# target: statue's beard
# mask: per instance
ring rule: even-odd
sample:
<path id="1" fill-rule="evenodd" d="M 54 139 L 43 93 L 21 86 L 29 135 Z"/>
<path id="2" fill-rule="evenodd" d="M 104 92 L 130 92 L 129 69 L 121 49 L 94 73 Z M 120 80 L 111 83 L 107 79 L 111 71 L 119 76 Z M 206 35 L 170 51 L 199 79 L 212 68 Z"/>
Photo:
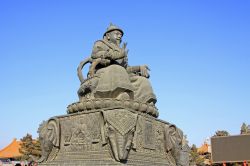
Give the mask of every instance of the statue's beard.
<path id="1" fill-rule="evenodd" d="M 116 40 L 117 45 L 119 46 L 121 44 L 122 40 L 120 39 L 121 40 Z"/>
<path id="2" fill-rule="evenodd" d="M 120 40 L 118 39 L 116 40 L 110 40 L 112 43 L 118 46 L 120 46 L 120 45 L 122 41 L 120 38 Z"/>

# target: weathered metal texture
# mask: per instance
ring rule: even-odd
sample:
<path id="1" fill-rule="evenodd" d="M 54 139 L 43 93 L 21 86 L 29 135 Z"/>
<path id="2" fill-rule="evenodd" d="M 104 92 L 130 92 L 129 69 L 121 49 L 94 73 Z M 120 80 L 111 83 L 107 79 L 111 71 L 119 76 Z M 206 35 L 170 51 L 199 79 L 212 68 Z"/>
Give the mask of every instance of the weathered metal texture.
<path id="1" fill-rule="evenodd" d="M 211 140 L 212 160 L 213 163 L 233 162 L 239 162 L 250 161 L 250 135 L 238 135 L 234 136 L 230 136 L 212 137 Z"/>

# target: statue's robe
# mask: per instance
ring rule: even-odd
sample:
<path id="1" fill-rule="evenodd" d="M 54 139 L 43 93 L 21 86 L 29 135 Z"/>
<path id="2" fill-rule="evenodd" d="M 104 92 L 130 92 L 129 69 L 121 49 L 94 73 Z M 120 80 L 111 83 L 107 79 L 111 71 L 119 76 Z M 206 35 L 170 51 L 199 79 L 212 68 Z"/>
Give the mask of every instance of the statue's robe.
<path id="1" fill-rule="evenodd" d="M 144 103 L 151 102 L 156 103 L 156 97 L 153 92 L 153 90 L 148 79 L 135 73 L 127 71 L 127 57 L 122 58 L 117 60 L 110 59 L 110 64 L 105 66 L 101 64 L 97 65 L 96 70 L 95 78 L 99 79 L 98 80 L 97 86 L 94 91 L 94 97 L 103 97 L 112 98 L 116 97 L 120 93 L 124 92 L 128 93 L 131 99 Z M 104 39 L 105 40 L 98 40 L 94 45 L 92 53 L 91 58 L 95 59 L 100 58 L 105 58 L 105 53 L 109 52 L 114 55 L 117 56 L 122 53 L 122 49 Z"/>

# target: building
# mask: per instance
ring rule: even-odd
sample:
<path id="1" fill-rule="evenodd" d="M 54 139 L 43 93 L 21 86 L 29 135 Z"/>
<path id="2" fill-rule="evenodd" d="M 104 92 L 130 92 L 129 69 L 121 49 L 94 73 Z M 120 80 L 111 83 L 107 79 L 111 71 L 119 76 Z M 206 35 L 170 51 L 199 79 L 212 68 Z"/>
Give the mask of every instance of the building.
<path id="1" fill-rule="evenodd" d="M 21 141 L 16 140 L 18 139 L 13 139 L 13 141 L 8 145 L 4 148 L 0 150 L 0 165 L 2 165 L 4 163 L 13 163 L 12 161 L 16 159 L 17 158 L 21 157 L 22 155 L 19 151 L 20 146 L 21 142 Z"/>
<path id="2" fill-rule="evenodd" d="M 203 142 L 205 143 L 200 147 L 197 149 L 197 152 L 201 155 L 205 155 L 211 153 L 211 144 L 210 146 L 207 142 Z"/>
<path id="3" fill-rule="evenodd" d="M 207 165 L 211 165 L 211 146 L 208 140 L 206 140 L 202 146 L 198 148 L 197 149 L 198 154 L 204 159 L 204 164 Z"/>

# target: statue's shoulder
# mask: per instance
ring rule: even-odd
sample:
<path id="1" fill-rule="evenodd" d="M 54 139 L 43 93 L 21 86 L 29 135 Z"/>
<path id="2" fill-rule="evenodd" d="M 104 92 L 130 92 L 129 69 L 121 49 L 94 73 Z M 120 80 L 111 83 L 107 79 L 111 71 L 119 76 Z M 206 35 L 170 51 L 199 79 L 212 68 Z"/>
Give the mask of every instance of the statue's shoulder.
<path id="1" fill-rule="evenodd" d="M 114 45 L 110 44 L 107 40 L 97 40 L 94 45 L 94 47 L 99 47 L 111 49 L 116 50 L 117 49 Z"/>
<path id="2" fill-rule="evenodd" d="M 104 49 L 105 50 L 109 48 L 109 46 L 102 40 L 99 40 L 95 41 L 93 48 L 93 50 L 99 50 L 102 49 L 100 50 Z"/>
<path id="3" fill-rule="evenodd" d="M 107 42 L 103 40 L 99 40 L 95 41 L 94 45 L 107 45 Z"/>

